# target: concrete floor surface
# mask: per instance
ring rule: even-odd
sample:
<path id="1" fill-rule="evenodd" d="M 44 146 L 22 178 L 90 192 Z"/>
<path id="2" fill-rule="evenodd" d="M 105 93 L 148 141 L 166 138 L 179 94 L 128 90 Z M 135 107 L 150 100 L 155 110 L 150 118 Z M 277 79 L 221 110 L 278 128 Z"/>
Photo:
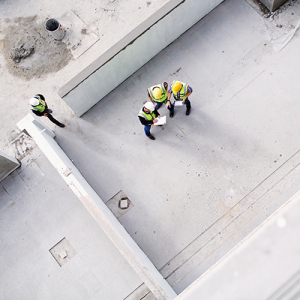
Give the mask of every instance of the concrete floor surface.
<path id="1" fill-rule="evenodd" d="M 122 189 L 135 206 L 119 220 L 122 224 L 166 278 L 176 270 L 176 275 L 168 279 L 178 293 L 193 281 L 187 281 L 180 285 L 180 281 L 200 263 L 191 266 L 189 270 L 181 273 L 177 268 L 190 259 L 192 255 L 184 257 L 195 241 L 207 234 L 206 242 L 215 237 L 214 223 L 222 223 L 222 231 L 228 224 L 233 223 L 232 235 L 239 233 L 239 241 L 259 224 L 253 224 L 246 232 L 238 225 L 234 226 L 235 208 L 248 195 L 290 159 L 300 148 L 297 129 L 300 123 L 297 113 L 299 106 L 298 63 L 299 40 L 297 34 L 289 45 L 279 53 L 273 52 L 262 17 L 245 2 L 230 0 L 222 4 L 159 54 L 100 102 L 80 119 L 73 118 L 66 129 L 59 131 L 56 139 L 105 203 Z M 171 83 L 175 78 L 191 85 L 194 91 L 190 98 L 192 105 L 191 115 L 187 117 L 183 108 L 176 109 L 174 119 L 167 118 L 166 126 L 151 129 L 156 141 L 146 138 L 137 117 L 140 108 L 147 99 L 146 90 L 149 86 L 164 81 Z M 212 254 L 231 238 L 221 240 L 201 262 L 213 257 L 198 276 L 220 257 Z M 164 269 L 180 255 L 182 260 L 165 274 Z M 247 210 L 257 199 L 251 199 L 246 206 L 240 205 L 239 213 Z M 223 250 L 222 254 L 234 247 L 230 243 Z M 165 108 L 160 108 L 161 115 L 169 114 Z M 272 187 L 267 185 L 261 193 L 268 191 Z M 245 223 L 251 222 L 253 216 L 249 216 Z M 289 185 L 274 197 L 279 196 Z M 268 204 L 259 208 L 265 209 Z"/>
<path id="2" fill-rule="evenodd" d="M 9 141 L 17 136 L 18 132 L 11 134 L 12 127 L 29 111 L 28 100 L 34 93 L 42 91 L 49 101 L 58 118 L 67 123 L 66 128 L 58 130 L 56 140 L 105 203 L 122 189 L 135 206 L 119 219 L 122 224 L 178 293 L 190 284 L 243 238 L 281 204 L 277 200 L 297 179 L 298 173 L 277 189 L 271 188 L 299 164 L 298 151 L 300 147 L 298 130 L 300 123 L 298 116 L 299 104 L 299 37 L 298 33 L 280 53 L 274 53 L 262 17 L 244 1 L 227 0 L 134 74 L 81 118 L 77 118 L 56 94 L 58 87 L 76 74 L 129 30 L 152 13 L 155 5 L 163 5 L 166 1 L 139 4 L 133 0 L 127 3 L 91 2 L 88 9 L 83 9 L 80 2 L 75 3 L 75 11 L 99 37 L 103 34 L 99 28 L 102 24 L 105 32 L 121 32 L 112 38 L 109 34 L 103 37 L 85 53 L 53 76 L 49 75 L 26 82 L 6 73 L 5 64 L 1 56 L 1 103 L 3 107 L 1 118 L 2 148 L 11 151 Z M 24 151 L 32 152 L 19 170 L 2 182 L 0 222 L 1 244 L 0 259 L 2 275 L 0 296 L 4 299 L 24 299 L 23 295 L 33 295 L 31 299 L 57 299 L 62 296 L 71 299 L 123 299 L 141 283 L 126 263 L 81 206 L 38 150 L 31 150 L 35 146 L 30 144 Z M 147 99 L 146 91 L 149 86 L 164 81 L 171 83 L 176 78 L 191 85 L 194 91 L 190 98 L 193 107 L 190 116 L 185 116 L 184 108 L 177 108 L 173 120 L 168 117 L 166 126 L 151 129 L 156 141 L 147 140 L 136 114 Z M 65 235 L 78 253 L 66 270 L 59 267 L 49 253 L 49 249 Z M 5 0 L 0 11 L 1 29 L 6 28 L 5 17 L 29 16 L 38 13 L 38 6 L 30 2 L 14 6 Z M 71 3 L 65 1 L 61 7 L 41 2 L 39 21 L 71 9 Z M 251 207 L 256 213 L 246 215 L 242 225 L 236 221 L 237 216 L 247 212 Z M 258 205 L 257 200 L 271 189 L 273 192 L 271 199 L 262 198 Z M 168 111 L 162 106 L 160 113 L 168 116 Z M 123 14 L 124 10 L 128 13 L 117 19 L 117 13 Z M 101 10 L 101 16 L 90 12 Z M 130 14 L 139 16 L 135 22 Z M 108 22 L 113 22 L 114 26 L 108 29 Z M 14 115 L 7 114 L 14 107 Z M 105 251 L 99 256 L 98 249 Z"/>
<path id="3" fill-rule="evenodd" d="M 79 300 L 90 299 L 94 300 L 98 299 L 105 300 L 123 299 L 143 283 L 85 208 L 69 188 L 54 168 L 37 148 L 33 153 L 22 161 L 22 167 L 0 183 L 0 226 L 0 264 L 1 268 L 0 281 L 0 299 L 10 300 L 25 299 L 65 299 Z M 61 268 L 49 251 L 54 246 L 65 237 L 70 243 L 77 253 Z"/>
<path id="4" fill-rule="evenodd" d="M 29 99 L 37 93 L 43 94 L 54 112 L 54 116 L 62 122 L 68 122 L 74 115 L 70 108 L 61 100 L 57 93 L 59 88 L 122 38 L 167 2 L 167 0 L 140 1 L 136 0 L 122 1 L 111 1 L 107 0 L 93 1 L 45 1 L 41 0 L 33 1 L 13 1 L 1 0 L 0 5 L 0 102 L 2 108 L 0 112 L 1 125 L 0 130 L 1 135 L 0 146 L 3 151 L 9 155 L 14 156 L 20 159 L 30 151 L 31 145 L 27 145 L 26 142 L 20 141 L 21 147 L 16 147 L 12 141 L 19 137 L 19 131 L 16 126 L 17 122 L 30 112 Z M 71 21 L 65 16 L 72 13 L 74 24 L 82 26 L 90 32 L 91 46 L 86 52 L 86 46 L 83 42 L 83 35 L 79 33 L 77 37 L 77 42 L 84 45 L 73 44 L 75 49 L 74 56 L 65 67 L 57 72 L 35 77 L 30 80 L 26 80 L 12 76 L 8 71 L 7 64 L 2 52 L 4 39 L 11 25 L 15 27 L 17 20 L 36 16 L 36 23 L 43 24 L 50 18 L 56 18 L 64 25 L 62 20 Z M 56 63 L 52 57 L 47 57 L 47 52 L 32 54 L 42 57 L 46 64 Z M 58 129 L 50 121 L 44 119 L 45 124 L 54 130 Z M 93 44 L 95 35 L 99 40 Z M 69 40 L 65 39 L 61 41 L 67 44 Z M 81 47 L 81 54 L 78 58 L 78 51 Z M 44 43 L 43 38 L 39 42 Z M 15 47 L 20 46 L 16 43 Z"/>

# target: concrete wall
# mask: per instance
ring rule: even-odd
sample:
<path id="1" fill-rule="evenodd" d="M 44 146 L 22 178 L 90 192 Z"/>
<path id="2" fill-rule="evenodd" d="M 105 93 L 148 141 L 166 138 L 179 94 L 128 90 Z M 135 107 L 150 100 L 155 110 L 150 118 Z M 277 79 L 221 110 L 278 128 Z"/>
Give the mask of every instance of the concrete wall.
<path id="1" fill-rule="evenodd" d="M 275 10 L 281 5 L 287 1 L 288 0 L 260 0 L 262 4 L 263 3 L 272 13 Z"/>
<path id="2" fill-rule="evenodd" d="M 20 164 L 15 158 L 11 157 L 0 151 L 0 181 L 2 180 L 17 168 L 21 165 Z"/>
<path id="3" fill-rule="evenodd" d="M 300 235 L 300 221 L 299 217 L 300 201 L 300 181 L 297 181 L 288 191 L 281 195 L 287 201 L 282 206 L 234 248 L 213 266 L 175 298 L 175 300 L 210 299 L 208 300 L 228 299 L 232 300 L 263 299 L 271 300 L 288 299 L 299 299 L 299 294 L 300 262 L 299 258 L 300 246 L 298 242 Z"/>
<path id="4" fill-rule="evenodd" d="M 202 18 L 224 0 L 171 0 L 165 5 L 136 28 L 85 69 L 58 90 L 58 93 L 63 99 L 79 117 L 114 89 L 157 54 Z"/>
<path id="5" fill-rule="evenodd" d="M 32 115 L 30 113 L 17 124 L 20 130 L 26 130 L 30 135 L 71 189 L 96 221 L 122 254 L 128 262 L 152 292 L 157 299 L 166 300 L 174 299 L 177 295 L 168 283 L 162 276 L 142 250 L 139 247 L 109 209 L 91 187 L 64 152 L 59 146 L 54 139 L 55 134 L 45 126 Z"/>

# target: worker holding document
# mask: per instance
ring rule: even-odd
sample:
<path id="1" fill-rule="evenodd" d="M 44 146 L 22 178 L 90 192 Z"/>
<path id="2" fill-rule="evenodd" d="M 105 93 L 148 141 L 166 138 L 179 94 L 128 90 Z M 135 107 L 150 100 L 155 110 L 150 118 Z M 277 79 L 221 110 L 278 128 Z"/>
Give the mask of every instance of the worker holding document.
<path id="1" fill-rule="evenodd" d="M 175 100 L 174 104 L 169 103 L 171 106 L 170 117 L 172 118 L 174 114 L 174 105 L 175 105 L 176 106 L 186 105 L 186 115 L 190 115 L 191 104 L 188 98 L 190 94 L 194 91 L 193 90 L 190 86 L 185 83 L 178 81 L 174 80 L 170 87 L 169 87 L 167 99 L 170 100 L 172 93 Z"/>
<path id="2" fill-rule="evenodd" d="M 161 118 L 160 115 L 152 102 L 146 102 L 143 107 L 140 111 L 138 115 L 140 121 L 144 126 L 144 130 L 147 137 L 152 140 L 155 140 L 155 137 L 151 135 L 150 130 L 152 125 L 162 125 L 166 123 L 165 121 L 166 117 Z"/>

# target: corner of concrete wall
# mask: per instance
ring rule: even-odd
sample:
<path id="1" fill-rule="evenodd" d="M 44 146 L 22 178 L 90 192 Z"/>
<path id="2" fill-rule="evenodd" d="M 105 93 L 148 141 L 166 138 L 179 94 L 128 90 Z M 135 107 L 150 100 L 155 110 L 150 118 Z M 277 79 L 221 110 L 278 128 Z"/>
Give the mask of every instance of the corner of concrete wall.
<path id="1" fill-rule="evenodd" d="M 117 43 L 110 49 L 58 90 L 58 93 L 74 112 L 79 116 L 83 114 L 156 55 L 192 26 L 224 0 L 171 0 Z M 159 37 L 160 43 L 156 42 Z"/>
<path id="2" fill-rule="evenodd" d="M 168 283 L 162 276 L 153 264 L 128 233 L 117 219 L 84 178 L 75 166 L 53 138 L 55 136 L 53 132 L 47 129 L 47 127 L 37 120 L 33 115 L 29 114 L 17 124 L 21 131 L 25 129 L 35 141 L 38 146 L 65 181 L 102 229 L 112 241 L 128 262 L 149 288 L 157 299 L 168 300 L 174 299 L 177 295 Z"/>
<path id="3" fill-rule="evenodd" d="M 288 1 L 286 0 L 260 0 L 260 2 L 264 4 L 271 12 L 275 11 L 276 9 L 284 3 Z"/>
<path id="4" fill-rule="evenodd" d="M 12 157 L 0 151 L 0 182 L 15 170 L 21 165 L 19 161 Z"/>

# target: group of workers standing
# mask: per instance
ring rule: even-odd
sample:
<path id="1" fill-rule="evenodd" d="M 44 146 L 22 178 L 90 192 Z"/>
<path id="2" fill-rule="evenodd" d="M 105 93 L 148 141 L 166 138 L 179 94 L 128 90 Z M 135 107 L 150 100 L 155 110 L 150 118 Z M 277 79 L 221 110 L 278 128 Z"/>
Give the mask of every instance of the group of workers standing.
<path id="1" fill-rule="evenodd" d="M 190 115 L 191 104 L 188 98 L 193 91 L 191 87 L 185 83 L 178 81 L 174 80 L 168 89 L 168 83 L 166 82 L 152 86 L 147 91 L 150 102 L 146 102 L 140 111 L 138 115 L 140 121 L 144 126 L 144 130 L 147 137 L 152 140 L 155 140 L 155 138 L 150 132 L 151 126 L 157 123 L 157 118 L 161 118 L 159 113 L 158 110 L 164 103 L 169 112 L 170 119 L 174 117 L 174 105 L 176 101 L 181 101 L 183 105 L 186 104 L 186 115 Z M 31 98 L 30 101 L 31 109 L 34 114 L 40 117 L 44 116 L 48 117 L 50 121 L 60 127 L 65 127 L 65 125 L 56 120 L 51 114 L 53 112 L 48 107 L 43 95 L 38 94 Z M 175 100 L 174 104 L 170 102 L 172 94 Z"/>
<path id="2" fill-rule="evenodd" d="M 174 104 L 171 103 L 171 99 L 172 93 L 175 101 L 180 101 L 186 105 L 186 115 L 190 115 L 191 105 L 190 101 L 188 98 L 193 91 L 191 87 L 185 83 L 178 81 L 174 80 L 168 90 L 168 82 L 163 82 L 162 84 L 158 84 L 151 87 L 147 90 L 150 102 L 146 102 L 140 111 L 138 115 L 140 121 L 144 126 L 144 130 L 147 137 L 152 140 L 155 140 L 155 138 L 150 132 L 151 126 L 157 123 L 157 118 L 160 118 L 160 113 L 159 115 L 158 110 L 164 102 L 166 107 L 169 111 L 169 115 L 172 119 L 174 115 Z"/>

